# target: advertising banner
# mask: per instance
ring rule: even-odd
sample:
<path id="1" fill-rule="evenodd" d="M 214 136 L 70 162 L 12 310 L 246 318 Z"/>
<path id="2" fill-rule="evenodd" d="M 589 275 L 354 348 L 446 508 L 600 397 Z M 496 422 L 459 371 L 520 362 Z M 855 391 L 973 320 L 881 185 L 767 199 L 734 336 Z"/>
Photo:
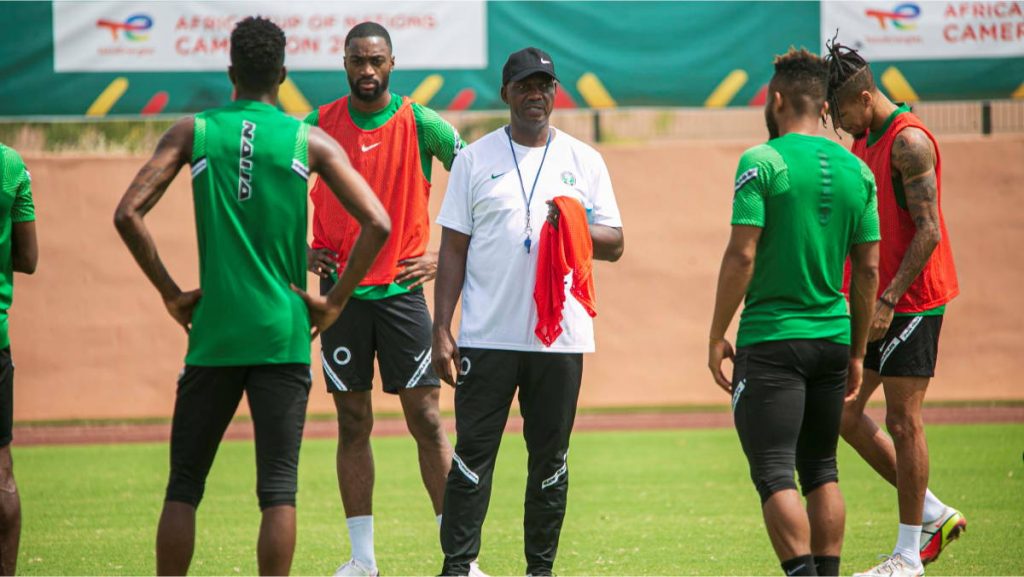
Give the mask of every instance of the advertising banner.
<path id="1" fill-rule="evenodd" d="M 178 72 L 223 71 L 229 59 L 230 34 L 237 21 L 251 14 L 270 18 L 284 30 L 287 38 L 287 64 L 290 70 L 341 70 L 345 36 L 352 26 L 363 21 L 376 21 L 387 28 L 395 46 L 405 47 L 399 54 L 403 69 L 481 69 L 487 67 L 486 6 L 484 1 L 435 2 L 397 1 L 327 2 L 305 1 L 273 2 L 255 1 L 127 2 L 111 1 L 57 1 L 53 3 L 54 68 L 56 72 Z"/>
<path id="2" fill-rule="evenodd" d="M 759 106 L 763 101 L 774 57 L 792 47 L 819 48 L 839 30 L 840 41 L 861 49 L 879 75 L 893 68 L 921 101 L 1024 98 L 1024 1 L 932 1 L 880 0 L 847 2 L 683 1 L 407 1 L 221 0 L 197 1 L 38 0 L 22 2 L 0 1 L 0 49 L 9 57 L 0 62 L 0 117 L 173 115 L 190 113 L 230 103 L 232 87 L 227 75 L 230 33 L 237 20 L 256 13 L 271 18 L 285 30 L 289 84 L 282 89 L 282 108 L 296 115 L 349 91 L 343 67 L 344 38 L 353 25 L 367 20 L 381 23 L 391 34 L 396 61 L 390 89 L 438 110 L 489 110 L 505 108 L 499 93 L 502 67 L 509 53 L 528 46 L 540 47 L 553 56 L 560 81 L 555 104 L 557 108 L 680 106 Z"/>
<path id="3" fill-rule="evenodd" d="M 841 42 L 857 49 L 869 61 L 891 60 L 895 61 L 1017 57 L 1024 56 L 1024 1 L 899 2 L 842 2 L 826 1 L 821 3 L 821 26 L 822 46 L 837 33 Z"/>

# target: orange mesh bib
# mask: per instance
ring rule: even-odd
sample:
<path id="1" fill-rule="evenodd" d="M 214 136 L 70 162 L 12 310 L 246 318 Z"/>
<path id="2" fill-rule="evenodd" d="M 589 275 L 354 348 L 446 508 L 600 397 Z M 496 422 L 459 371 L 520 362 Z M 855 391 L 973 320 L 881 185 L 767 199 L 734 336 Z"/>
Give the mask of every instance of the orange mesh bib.
<path id="1" fill-rule="evenodd" d="M 409 99 L 403 97 L 401 107 L 384 125 L 372 130 L 363 130 L 356 125 L 350 116 L 347 96 L 319 108 L 319 126 L 335 139 L 346 152 L 352 164 L 374 191 L 390 216 L 392 225 L 391 234 L 365 278 L 360 282 L 362 286 L 391 284 L 399 270 L 398 260 L 424 255 L 429 237 L 428 205 L 430 185 L 422 171 L 414 112 Z M 339 254 L 339 269 L 344 267 L 360 229 L 358 222 L 348 214 L 324 182 L 318 178 L 311 193 L 314 209 L 313 220 L 314 248 L 327 248 Z"/>
<path id="2" fill-rule="evenodd" d="M 925 132 L 932 141 L 936 156 L 935 170 L 936 174 L 938 211 L 941 239 L 921 273 L 914 281 L 897 304 L 895 311 L 899 313 L 923 312 L 945 304 L 959 294 L 958 284 L 949 237 L 941 208 L 941 160 L 937 143 L 931 134 L 916 115 L 906 112 L 896 116 L 880 140 L 868 147 L 866 138 L 856 139 L 851 151 L 867 164 L 876 177 L 881 237 L 879 270 L 880 274 L 879 295 L 888 287 L 902 262 L 916 230 L 910 213 L 897 202 L 893 181 L 891 157 L 893 143 L 899 132 L 908 127 L 915 127 Z"/>

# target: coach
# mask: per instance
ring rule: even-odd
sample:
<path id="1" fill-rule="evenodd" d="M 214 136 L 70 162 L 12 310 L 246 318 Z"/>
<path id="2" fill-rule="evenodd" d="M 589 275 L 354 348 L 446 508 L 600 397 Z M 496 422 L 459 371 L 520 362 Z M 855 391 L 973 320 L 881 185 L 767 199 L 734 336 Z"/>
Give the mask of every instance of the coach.
<path id="1" fill-rule="evenodd" d="M 511 54 L 503 68 L 501 95 L 510 112 L 510 123 L 470 145 L 456 158 L 437 223 L 443 227 L 436 284 L 432 358 L 437 375 L 455 388 L 457 442 L 445 494 L 441 541 L 445 559 L 442 575 L 466 575 L 480 548 L 480 532 L 489 503 L 493 466 L 517 386 L 529 459 L 524 521 L 527 574 L 551 575 L 566 505 L 568 482 L 567 455 L 582 375 L 582 354 L 594 351 L 591 299 L 586 309 L 574 295 L 586 294 L 574 283 L 579 272 L 590 267 L 589 259 L 575 262 L 573 289 L 566 285 L 561 320 L 541 331 L 535 296 L 538 276 L 555 279 L 561 301 L 561 278 L 537 267 L 542 252 L 551 248 L 551 229 L 541 243 L 542 227 L 574 227 L 583 234 L 576 255 L 592 249 L 594 259 L 616 261 L 624 251 L 621 222 L 608 171 L 600 154 L 588 145 L 548 125 L 558 82 L 550 55 L 533 47 Z M 463 298 L 458 344 L 451 334 L 451 320 L 461 292 Z M 569 197 L 569 206 L 560 212 L 554 204 L 566 202 Z"/>

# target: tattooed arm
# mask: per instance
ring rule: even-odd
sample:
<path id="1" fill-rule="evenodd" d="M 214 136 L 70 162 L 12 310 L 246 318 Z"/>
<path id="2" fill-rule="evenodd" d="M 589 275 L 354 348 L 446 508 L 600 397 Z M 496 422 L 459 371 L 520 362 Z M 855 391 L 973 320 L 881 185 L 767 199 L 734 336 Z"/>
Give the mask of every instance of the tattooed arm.
<path id="1" fill-rule="evenodd" d="M 904 190 L 907 208 L 917 229 L 894 277 L 877 302 L 875 319 L 872 325 L 871 340 L 881 339 L 892 318 L 894 308 L 888 305 L 897 303 L 924 268 L 941 239 L 941 229 L 939 224 L 938 187 L 936 171 L 936 154 L 931 140 L 920 128 L 908 127 L 898 134 L 893 145 L 891 158 L 894 174 L 898 174 Z"/>
<path id="2" fill-rule="evenodd" d="M 171 316 L 188 332 L 191 322 L 192 312 L 200 296 L 199 290 L 183 293 L 172 278 L 159 257 L 156 246 L 143 220 L 145 216 L 159 201 L 182 166 L 191 160 L 193 132 L 193 119 L 189 117 L 178 121 L 162 136 L 153 155 L 139 171 L 118 205 L 114 217 L 114 224 L 139 266 L 159 292 Z"/>

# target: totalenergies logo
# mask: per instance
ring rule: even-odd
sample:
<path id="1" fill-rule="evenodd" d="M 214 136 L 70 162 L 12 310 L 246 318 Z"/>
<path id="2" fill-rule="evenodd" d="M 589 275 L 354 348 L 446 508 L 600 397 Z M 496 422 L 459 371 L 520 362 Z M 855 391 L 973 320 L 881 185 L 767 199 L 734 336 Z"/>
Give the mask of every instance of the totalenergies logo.
<path id="1" fill-rule="evenodd" d="M 96 25 L 100 28 L 105 28 L 110 30 L 113 40 L 118 40 L 119 36 L 119 31 L 123 33 L 125 39 L 134 42 L 140 42 L 148 40 L 149 36 L 147 33 L 153 26 L 153 21 L 151 17 L 145 14 L 136 14 L 128 17 L 122 22 L 102 19 L 97 21 Z"/>
<path id="2" fill-rule="evenodd" d="M 912 23 L 920 16 L 921 8 L 916 3 L 904 3 L 896 6 L 893 10 L 889 11 L 873 9 L 867 9 L 864 14 L 870 18 L 876 18 L 881 29 L 887 30 L 887 23 L 891 23 L 894 29 L 908 31 L 916 28 L 916 24 Z"/>

